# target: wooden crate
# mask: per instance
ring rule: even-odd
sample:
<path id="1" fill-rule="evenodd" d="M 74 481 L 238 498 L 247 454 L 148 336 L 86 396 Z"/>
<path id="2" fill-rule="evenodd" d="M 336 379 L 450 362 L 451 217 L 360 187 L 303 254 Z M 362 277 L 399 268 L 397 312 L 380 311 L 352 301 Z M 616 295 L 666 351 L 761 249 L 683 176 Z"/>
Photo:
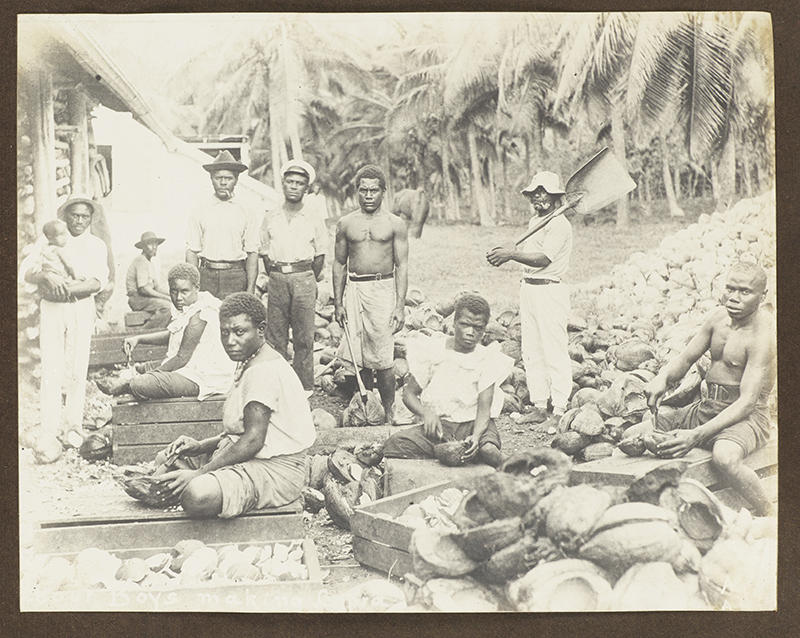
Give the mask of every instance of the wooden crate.
<path id="1" fill-rule="evenodd" d="M 184 398 L 136 402 L 132 401 L 121 401 L 112 407 L 112 453 L 114 463 L 121 465 L 152 461 L 156 454 L 179 436 L 183 434 L 200 440 L 214 436 L 223 431 L 221 422 L 224 403 L 224 396 L 214 396 L 201 401 L 194 398 Z"/>
<path id="2" fill-rule="evenodd" d="M 110 550 L 117 548 L 132 549 L 173 545 L 181 540 L 196 539 L 208 544 L 217 543 L 245 542 L 249 543 L 286 538 L 298 538 L 303 537 L 302 506 L 299 500 L 281 507 L 258 510 L 230 519 L 191 519 L 180 509 L 165 510 L 149 507 L 125 494 L 120 486 L 118 494 L 103 497 L 94 494 L 89 500 L 77 494 L 72 496 L 71 510 L 82 513 L 78 516 L 40 519 L 38 528 L 34 533 L 34 552 L 38 554 L 76 553 L 88 547 Z"/>
<path id="3" fill-rule="evenodd" d="M 408 551 L 410 541 L 414 529 L 391 519 L 400 515 L 409 505 L 420 502 L 430 495 L 438 495 L 446 488 L 454 487 L 461 488 L 465 486 L 459 481 L 444 481 L 421 488 L 411 490 L 378 500 L 370 504 L 355 508 L 354 513 L 350 519 L 350 526 L 353 533 L 353 546 L 354 556 L 359 563 L 393 575 L 401 577 L 412 570 L 411 557 Z"/>
<path id="4" fill-rule="evenodd" d="M 133 311 L 124 314 L 124 322 L 127 330 L 132 331 L 141 331 L 141 327 L 145 324 L 152 314 L 145 311 Z"/>
<path id="5" fill-rule="evenodd" d="M 97 335 L 91 337 L 89 367 L 106 366 L 116 364 L 125 364 L 127 359 L 123 349 L 123 340 L 135 334 L 147 334 L 148 331 L 137 330 L 128 332 Z M 132 351 L 132 362 L 161 361 L 166 357 L 167 345 L 158 345 L 138 344 Z"/>
<path id="6" fill-rule="evenodd" d="M 311 539 L 302 539 L 303 561 L 308 571 L 308 580 L 265 583 L 258 581 L 217 586 L 211 582 L 191 587 L 134 589 L 129 591 L 101 589 L 69 591 L 41 594 L 21 592 L 20 605 L 22 611 L 133 611 L 222 612 L 319 611 L 323 583 L 316 547 Z M 130 549 L 126 548 L 108 550 L 121 559 L 136 557 L 145 558 L 172 549 L 168 544 L 153 547 Z M 265 542 L 238 542 L 239 545 L 272 545 L 282 539 Z M 58 555 L 73 561 L 78 552 L 71 552 Z M 216 548 L 229 543 L 207 543 Z M 286 544 L 292 540 L 282 540 Z"/>

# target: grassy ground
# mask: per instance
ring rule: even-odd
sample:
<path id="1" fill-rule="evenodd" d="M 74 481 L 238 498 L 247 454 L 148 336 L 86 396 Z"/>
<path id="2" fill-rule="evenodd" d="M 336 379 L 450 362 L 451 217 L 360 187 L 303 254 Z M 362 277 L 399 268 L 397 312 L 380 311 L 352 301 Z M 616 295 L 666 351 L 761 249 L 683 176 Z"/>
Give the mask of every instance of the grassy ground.
<path id="1" fill-rule="evenodd" d="M 492 267 L 485 259 L 486 252 L 495 246 L 510 243 L 525 230 L 525 226 L 506 226 L 490 228 L 462 224 L 454 225 L 434 221 L 427 224 L 421 238 L 411 240 L 409 264 L 409 284 L 420 288 L 430 301 L 448 300 L 461 289 L 475 290 L 483 295 L 494 309 L 516 306 L 519 289 L 519 274 L 523 268 L 515 264 L 507 264 L 499 268 Z M 713 210 L 713 202 L 706 200 L 697 200 L 690 202 L 681 202 L 687 216 L 676 220 L 668 216 L 665 205 L 657 205 L 651 208 L 651 216 L 642 215 L 639 208 L 634 206 L 629 227 L 625 229 L 617 229 L 615 224 L 598 220 L 586 226 L 583 218 L 576 215 L 571 218 L 573 230 L 573 249 L 567 282 L 575 284 L 588 281 L 596 276 L 610 273 L 614 266 L 625 261 L 633 252 L 650 250 L 658 246 L 662 239 L 695 221 L 700 214 Z"/>

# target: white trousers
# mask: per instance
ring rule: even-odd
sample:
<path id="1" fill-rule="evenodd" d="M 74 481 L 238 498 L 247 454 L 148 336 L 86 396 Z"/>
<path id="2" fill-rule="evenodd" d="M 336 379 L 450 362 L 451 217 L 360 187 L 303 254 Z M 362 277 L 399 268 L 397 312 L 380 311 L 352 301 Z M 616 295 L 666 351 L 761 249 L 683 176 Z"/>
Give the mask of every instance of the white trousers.
<path id="1" fill-rule="evenodd" d="M 91 338 L 95 315 L 95 303 L 91 296 L 73 303 L 55 303 L 42 299 L 40 307 L 41 386 L 40 390 L 41 412 L 41 423 L 44 428 L 56 435 L 73 430 L 78 430 L 82 427 Z M 66 395 L 64 418 L 66 428 L 62 431 L 62 394 Z"/>
<path id="2" fill-rule="evenodd" d="M 568 349 L 567 325 L 570 308 L 569 287 L 565 284 L 533 285 L 522 283 L 520 294 L 520 312 L 522 335 L 522 352 L 531 404 L 542 406 L 551 398 L 554 411 L 565 411 L 572 387 L 572 372 Z"/>

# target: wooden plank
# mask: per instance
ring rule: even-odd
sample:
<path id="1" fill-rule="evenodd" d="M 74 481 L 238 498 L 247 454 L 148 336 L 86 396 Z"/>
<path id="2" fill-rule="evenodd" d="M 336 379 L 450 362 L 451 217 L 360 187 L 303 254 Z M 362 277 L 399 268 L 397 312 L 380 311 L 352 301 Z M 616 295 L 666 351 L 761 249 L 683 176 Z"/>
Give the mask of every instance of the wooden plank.
<path id="1" fill-rule="evenodd" d="M 259 581 L 216 586 L 209 584 L 176 588 L 150 589 L 146 592 L 107 590 L 91 590 L 60 592 L 22 592 L 20 606 L 23 611 L 188 611 L 211 612 L 319 611 L 323 585 L 316 547 L 311 539 L 302 539 L 303 561 L 308 571 L 308 579 L 297 581 L 281 581 L 270 583 Z M 160 544 L 144 551 L 114 548 L 110 550 L 120 559 L 136 557 L 145 558 L 154 554 L 169 551 L 171 546 Z M 276 542 L 255 541 L 247 543 L 262 546 Z M 74 552 L 63 556 L 69 560 L 74 559 Z M 293 539 L 275 539 L 279 541 L 289 542 Z"/>
<path id="2" fill-rule="evenodd" d="M 361 564 L 398 577 L 403 577 L 405 573 L 413 572 L 412 559 L 408 552 L 384 545 L 355 535 L 352 541 L 354 557 Z"/>
<path id="3" fill-rule="evenodd" d="M 146 424 L 207 421 L 221 421 L 223 414 L 225 395 L 215 395 L 201 401 L 193 397 L 186 397 L 174 399 L 141 401 L 137 402 L 119 402 L 112 406 L 112 423 L 117 424 Z"/>
<path id="4" fill-rule="evenodd" d="M 595 483 L 609 485 L 627 486 L 644 474 L 664 464 L 669 463 L 673 459 L 661 459 L 651 455 L 640 457 L 628 457 L 622 453 L 607 458 L 577 465 L 572 469 L 571 484 L 586 483 Z M 713 485 L 718 482 L 718 478 L 711 464 L 711 452 L 696 447 L 681 459 L 690 463 L 684 476 L 697 480 L 705 485 Z M 777 465 L 777 439 L 772 439 L 767 445 L 745 458 L 745 464 L 756 470 L 763 470 Z"/>
<path id="5" fill-rule="evenodd" d="M 752 506 L 737 492 L 731 488 L 726 488 L 714 492 L 715 496 L 725 505 L 739 512 L 743 508 L 750 509 Z M 777 503 L 778 499 L 778 479 L 777 474 L 772 474 L 761 479 L 760 483 L 772 503 Z"/>
<path id="6" fill-rule="evenodd" d="M 150 318 L 150 313 L 143 311 L 132 311 L 134 312 L 129 312 L 124 315 L 124 320 L 126 327 L 136 327 L 141 326 Z"/>
<path id="7" fill-rule="evenodd" d="M 467 482 L 471 479 L 495 471 L 493 467 L 483 464 L 469 464 L 458 467 L 446 466 L 434 459 L 409 459 L 387 458 L 384 462 L 385 466 L 384 477 L 384 494 L 389 495 L 396 494 L 423 487 L 434 483 L 460 481 Z"/>
<path id="8" fill-rule="evenodd" d="M 124 364 L 128 361 L 122 349 L 122 343 L 124 338 L 138 333 L 130 332 L 112 335 L 96 335 L 91 338 L 89 366 L 104 366 L 116 364 Z M 166 357 L 167 345 L 160 345 L 138 344 L 132 352 L 131 358 L 133 362 L 160 361 Z"/>
<path id="9" fill-rule="evenodd" d="M 131 465 L 139 463 L 148 463 L 154 460 L 156 454 L 162 450 L 165 446 L 164 444 L 136 445 L 130 445 L 120 446 L 114 441 L 112 436 L 112 460 L 115 465 Z"/>
<path id="10" fill-rule="evenodd" d="M 292 513 L 261 515 L 247 515 L 229 519 L 189 519 L 181 511 L 182 517 L 169 520 L 133 520 L 102 523 L 40 528 L 34 532 L 34 553 L 55 554 L 76 553 L 90 547 L 109 550 L 122 547 L 128 549 L 173 546 L 181 540 L 196 539 L 208 544 L 215 543 L 248 543 L 304 537 L 302 514 Z"/>
<path id="11" fill-rule="evenodd" d="M 182 434 L 200 440 L 215 436 L 223 431 L 222 421 L 204 421 L 198 422 L 163 423 L 126 425 L 112 424 L 112 439 L 118 446 L 159 444 L 164 445 L 169 444 Z"/>

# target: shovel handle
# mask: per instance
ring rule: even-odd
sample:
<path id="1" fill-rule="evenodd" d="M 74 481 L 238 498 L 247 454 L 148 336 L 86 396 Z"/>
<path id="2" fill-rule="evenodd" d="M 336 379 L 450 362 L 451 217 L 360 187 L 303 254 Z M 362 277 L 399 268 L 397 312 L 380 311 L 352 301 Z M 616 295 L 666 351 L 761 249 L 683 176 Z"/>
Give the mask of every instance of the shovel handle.
<path id="1" fill-rule="evenodd" d="M 553 219 L 559 215 L 563 214 L 567 210 L 576 206 L 583 198 L 583 193 L 579 193 L 571 196 L 567 195 L 567 201 L 555 210 L 539 220 L 533 227 L 528 230 L 515 241 L 515 245 L 519 245 L 532 235 L 548 224 Z"/>
<path id="2" fill-rule="evenodd" d="M 360 374 L 360 372 L 357 364 L 356 364 L 354 352 L 346 319 L 343 323 L 343 330 L 348 346 L 350 352 L 361 399 L 366 405 L 367 397 L 367 392 Z"/>

